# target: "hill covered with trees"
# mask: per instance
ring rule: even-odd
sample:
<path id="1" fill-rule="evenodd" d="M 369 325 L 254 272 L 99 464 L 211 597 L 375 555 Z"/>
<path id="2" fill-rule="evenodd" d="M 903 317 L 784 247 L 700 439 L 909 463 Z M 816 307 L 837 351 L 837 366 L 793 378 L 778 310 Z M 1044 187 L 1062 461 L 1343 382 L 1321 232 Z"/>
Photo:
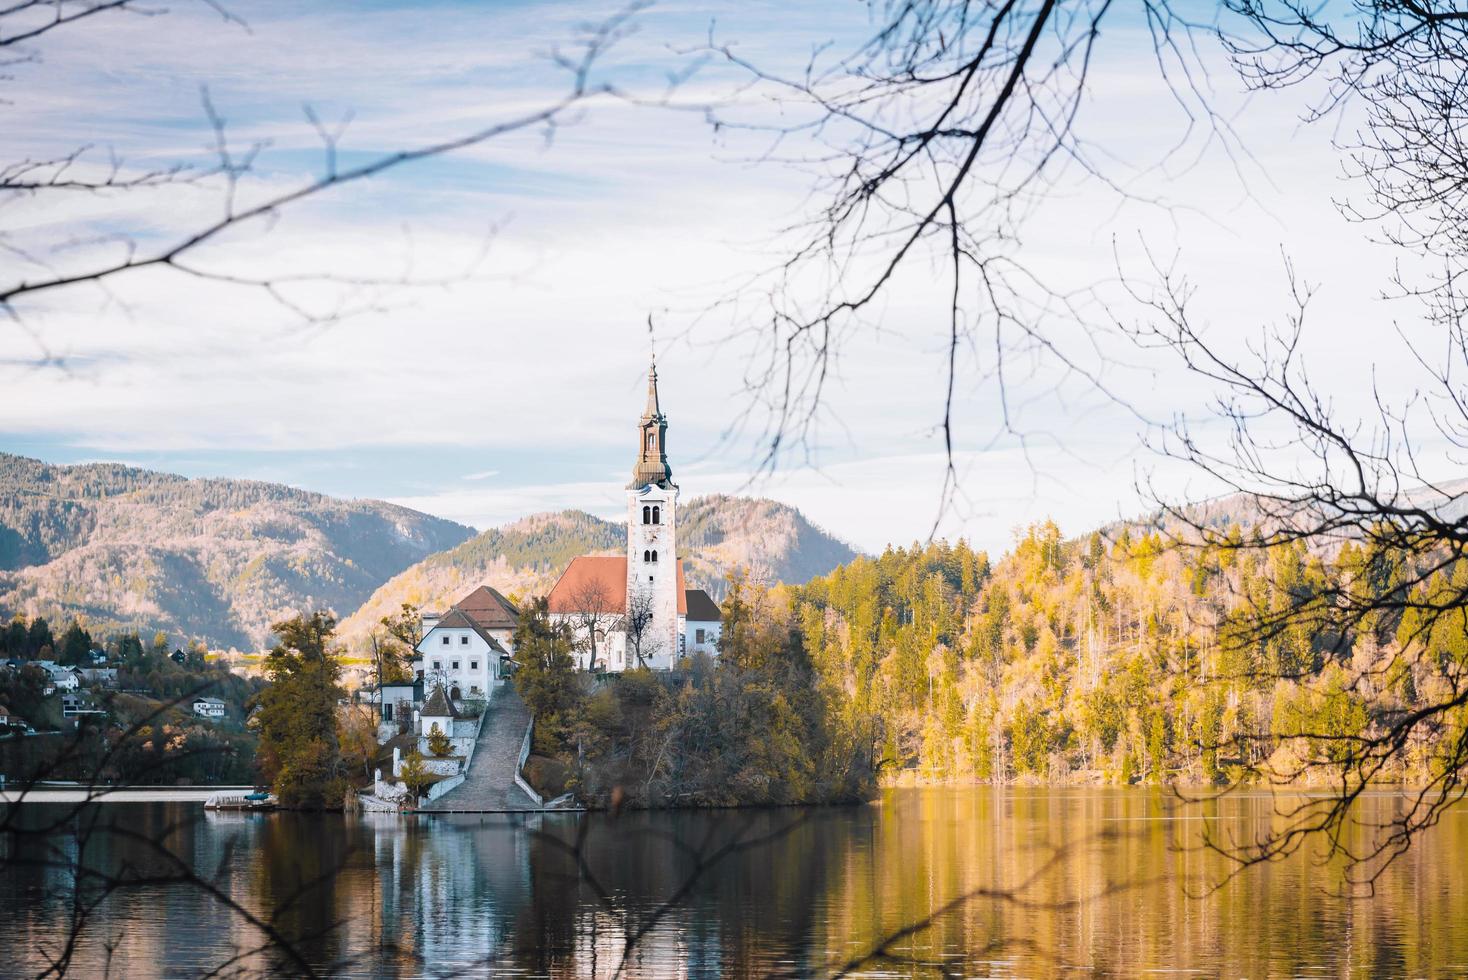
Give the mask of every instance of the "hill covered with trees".
<path id="1" fill-rule="evenodd" d="M 338 499 L 277 484 L 235 479 L 194 479 L 115 464 L 56 465 L 0 453 L 0 613 L 44 616 L 61 623 L 79 615 L 92 629 L 137 628 L 204 640 L 213 646 L 258 649 L 267 644 L 270 623 L 303 608 L 354 609 L 387 579 L 419 560 L 473 537 L 473 529 L 382 501 Z"/>
<path id="2" fill-rule="evenodd" d="M 776 592 L 793 638 L 825 681 L 847 693 L 853 713 L 878 720 L 884 769 L 907 779 L 1210 783 L 1255 778 L 1330 778 L 1396 723 L 1429 705 L 1453 704 L 1468 644 L 1462 624 L 1424 623 L 1413 607 L 1445 602 L 1468 584 L 1468 565 L 1449 556 L 1395 554 L 1346 540 L 1328 556 L 1311 552 L 1303 541 L 1253 548 L 1237 525 L 1204 547 L 1173 547 L 1157 530 L 1129 525 L 1067 541 L 1050 522 L 1032 527 L 998 563 L 958 542 L 890 549 L 877 558 L 861 558 L 802 586 Z M 1434 726 L 1420 726 L 1375 775 L 1383 780 L 1423 781 L 1442 768 L 1439 756 L 1463 720 L 1459 709 Z M 1345 630 L 1330 627 L 1331 611 L 1365 596 L 1400 611 L 1368 614 Z"/>

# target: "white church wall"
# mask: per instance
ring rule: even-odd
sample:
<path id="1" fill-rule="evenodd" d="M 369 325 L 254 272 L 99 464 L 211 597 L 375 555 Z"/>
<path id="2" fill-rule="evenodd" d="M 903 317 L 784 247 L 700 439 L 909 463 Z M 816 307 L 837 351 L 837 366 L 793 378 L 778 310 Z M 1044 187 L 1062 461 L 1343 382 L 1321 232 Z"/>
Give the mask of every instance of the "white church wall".
<path id="1" fill-rule="evenodd" d="M 639 594 L 650 594 L 653 605 L 653 620 L 641 641 L 642 660 L 655 669 L 670 669 L 678 655 L 678 594 L 676 544 L 676 513 L 677 487 L 648 485 L 628 492 L 628 600 Z M 631 666 L 635 666 L 637 647 L 628 637 Z"/>

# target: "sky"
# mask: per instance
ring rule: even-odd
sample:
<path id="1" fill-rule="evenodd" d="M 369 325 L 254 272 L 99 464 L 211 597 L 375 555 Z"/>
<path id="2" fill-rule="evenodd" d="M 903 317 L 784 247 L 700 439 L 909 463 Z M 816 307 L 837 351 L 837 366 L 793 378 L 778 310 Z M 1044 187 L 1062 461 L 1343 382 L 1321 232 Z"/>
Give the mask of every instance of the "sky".
<path id="1" fill-rule="evenodd" d="M 747 284 L 782 255 L 781 229 L 816 206 L 809 169 L 761 159 L 762 141 L 713 127 L 698 107 L 715 103 L 746 120 L 779 110 L 740 89 L 740 73 L 691 52 L 711 36 L 772 71 L 795 71 L 820 44 L 848 51 L 872 30 L 869 8 L 846 0 L 803 4 L 668 2 L 642 9 L 593 75 L 636 98 L 590 100 L 551 131 L 538 126 L 339 189 L 229 235 L 200 254 L 200 267 L 229 275 L 276 276 L 315 271 L 374 284 L 286 286 L 290 305 L 352 312 L 337 323 L 310 324 L 261 291 L 150 269 L 21 303 L 22 325 L 0 329 L 0 449 L 59 463 L 112 459 L 193 476 L 255 477 L 337 495 L 384 498 L 484 529 L 538 511 L 577 507 L 611 518 L 622 515 L 650 353 L 655 347 L 672 464 L 683 493 L 748 492 L 792 503 L 830 532 L 869 552 L 942 533 L 1001 552 L 1025 524 L 1049 517 L 1072 535 L 1147 507 L 1137 484 L 1152 480 L 1179 497 L 1204 497 L 1218 488 L 1144 448 L 1149 422 L 1205 409 L 1208 392 L 1184 372 L 1108 337 L 1097 364 L 1112 398 L 1040 361 L 1014 364 L 1004 402 L 982 341 L 964 349 L 955 406 L 960 497 L 941 509 L 946 279 L 933 261 L 912 262 L 843 346 L 815 440 L 767 472 L 749 380 L 762 350 L 746 330 L 760 320 Z M 0 94 L 0 159 L 45 159 L 88 144 L 76 172 L 96 173 L 117 156 L 124 172 L 215 159 L 204 93 L 225 125 L 233 161 L 254 156 L 235 190 L 241 203 L 303 183 L 329 166 L 305 106 L 330 130 L 345 121 L 335 153 L 338 168 L 534 112 L 563 96 L 568 82 L 554 54 L 572 50 L 579 28 L 618 9 L 598 3 L 441 3 L 254 3 L 229 6 L 245 23 L 227 22 L 208 4 L 175 3 L 165 15 L 101 17 L 50 37 Z M 1156 257 L 1175 258 L 1197 291 L 1199 316 L 1231 343 L 1244 343 L 1288 308 L 1287 259 L 1316 290 L 1306 342 L 1313 369 L 1347 409 L 1367 409 L 1371 386 L 1408 398 L 1420 380 L 1396 333 L 1420 329 L 1418 310 L 1382 300 L 1395 257 L 1336 207 L 1355 191 L 1332 144 L 1354 117 L 1302 125 L 1302 98 L 1247 96 L 1220 62 L 1207 80 L 1233 131 L 1227 142 L 1188 126 L 1149 60 L 1140 26 L 1120 18 L 1099 51 L 1082 117 L 1085 136 L 1159 204 L 1123 199 L 1098 181 L 1068 180 L 1028 219 L 1025 259 L 1055 282 L 1081 288 Z M 0 240 L 62 269 L 165 241 L 225 208 L 219 179 L 140 192 L 0 199 Z M 1086 358 L 1093 338 L 1055 314 L 1045 323 L 1060 348 Z M 662 106 L 668 78 L 699 64 Z"/>

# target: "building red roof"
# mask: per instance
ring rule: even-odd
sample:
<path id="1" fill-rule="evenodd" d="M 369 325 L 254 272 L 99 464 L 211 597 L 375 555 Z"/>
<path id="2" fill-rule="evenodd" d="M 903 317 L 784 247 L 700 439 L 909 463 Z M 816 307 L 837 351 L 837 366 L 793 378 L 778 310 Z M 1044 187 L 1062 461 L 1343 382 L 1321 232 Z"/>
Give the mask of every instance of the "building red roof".
<path id="1" fill-rule="evenodd" d="M 508 652 L 502 646 L 485 627 L 456 607 L 452 609 L 439 620 L 429 632 L 439 629 L 470 629 L 483 639 L 491 649 L 503 654 Z"/>
<path id="2" fill-rule="evenodd" d="M 593 601 L 602 607 L 601 611 L 622 616 L 626 611 L 627 579 L 627 558 L 623 556 L 586 556 L 575 557 L 553 587 L 548 597 L 549 610 L 554 613 L 568 613 L 588 611 L 584 606 Z M 676 570 L 676 585 L 679 614 L 686 614 L 687 606 L 683 562 L 679 559 Z"/>
<path id="3" fill-rule="evenodd" d="M 453 608 L 463 613 L 484 629 L 499 629 L 514 630 L 518 623 L 518 611 L 503 594 L 486 585 L 482 585 L 455 604 Z"/>

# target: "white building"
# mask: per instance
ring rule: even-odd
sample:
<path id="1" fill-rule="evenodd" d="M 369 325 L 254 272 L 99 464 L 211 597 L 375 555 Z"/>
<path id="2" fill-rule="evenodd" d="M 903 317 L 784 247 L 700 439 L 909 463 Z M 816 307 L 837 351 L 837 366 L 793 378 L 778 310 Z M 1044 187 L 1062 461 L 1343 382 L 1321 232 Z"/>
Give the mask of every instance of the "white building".
<path id="1" fill-rule="evenodd" d="M 719 640 L 721 636 L 721 610 L 705 590 L 686 590 L 686 609 L 684 626 L 685 652 L 690 655 L 694 653 L 703 653 L 710 656 L 717 656 Z"/>
<path id="2" fill-rule="evenodd" d="M 414 667 L 430 692 L 436 686 L 441 686 L 452 701 L 487 700 L 493 690 L 507 675 L 518 611 L 502 594 L 487 586 L 481 586 L 442 615 L 424 614 L 424 636 L 417 645 Z"/>
<path id="3" fill-rule="evenodd" d="M 192 710 L 195 715 L 213 720 L 220 720 L 224 718 L 227 706 L 223 700 L 213 697 L 196 697 L 192 703 Z"/>
<path id="4" fill-rule="evenodd" d="M 75 691 L 81 686 L 79 677 L 74 669 L 68 666 L 60 665 L 50 660 L 36 660 L 35 665 L 47 672 L 54 690 L 69 692 Z"/>
<path id="5" fill-rule="evenodd" d="M 660 410 L 655 364 L 649 371 L 647 405 L 638 425 L 640 447 L 631 482 L 627 486 L 628 511 L 626 556 L 581 556 L 573 560 L 548 596 L 552 617 L 571 624 L 578 638 L 578 661 L 581 668 L 617 672 L 641 666 L 667 670 L 695 650 L 716 655 L 719 630 L 718 607 L 704 590 L 687 590 L 682 562 L 676 555 L 676 513 L 679 488 L 672 480 L 666 450 L 667 417 Z"/>

